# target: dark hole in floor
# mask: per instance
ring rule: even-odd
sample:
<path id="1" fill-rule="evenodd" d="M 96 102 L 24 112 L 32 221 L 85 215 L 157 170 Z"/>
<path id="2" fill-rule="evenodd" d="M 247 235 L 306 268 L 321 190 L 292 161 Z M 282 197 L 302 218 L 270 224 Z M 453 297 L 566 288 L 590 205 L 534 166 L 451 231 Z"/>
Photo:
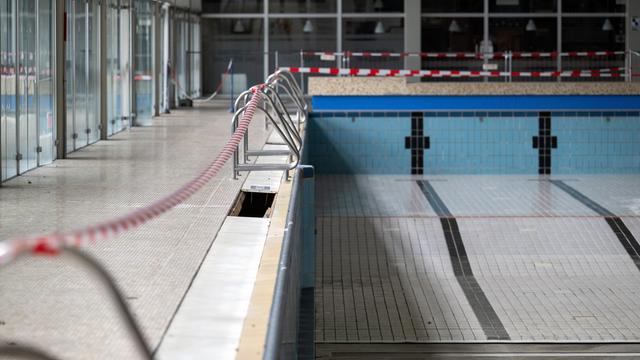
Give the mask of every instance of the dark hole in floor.
<path id="1" fill-rule="evenodd" d="M 230 216 L 266 218 L 270 217 L 272 210 L 273 203 L 275 198 L 275 194 L 271 193 L 247 192 L 241 192 L 237 199 L 236 204 L 229 214 Z"/>

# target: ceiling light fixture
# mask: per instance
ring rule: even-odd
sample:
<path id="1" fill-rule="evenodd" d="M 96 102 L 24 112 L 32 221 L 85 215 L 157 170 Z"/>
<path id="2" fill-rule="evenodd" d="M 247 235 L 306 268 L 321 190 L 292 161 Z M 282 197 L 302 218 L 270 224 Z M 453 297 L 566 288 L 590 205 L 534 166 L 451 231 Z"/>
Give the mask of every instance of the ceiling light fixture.
<path id="1" fill-rule="evenodd" d="M 308 19 L 307 19 L 303 27 L 303 32 L 306 33 L 311 33 L 314 31 L 314 27 L 312 22 Z"/>
<path id="2" fill-rule="evenodd" d="M 530 19 L 527 24 L 525 29 L 527 30 L 525 31 L 532 32 L 537 31 L 537 27 L 533 19 Z"/>
<path id="3" fill-rule="evenodd" d="M 387 31 L 386 30 L 382 21 L 378 21 L 375 28 L 374 33 L 377 34 L 383 34 Z"/>
<path id="4" fill-rule="evenodd" d="M 245 32 L 245 28 L 241 20 L 237 20 L 235 24 L 234 23 L 233 32 L 236 33 L 241 33 Z"/>
<path id="5" fill-rule="evenodd" d="M 607 18 L 603 24 L 602 29 L 604 31 L 610 31 L 614 30 L 613 25 L 609 18 Z"/>
<path id="6" fill-rule="evenodd" d="M 457 21 L 455 19 L 453 20 L 452 20 L 448 29 L 448 31 L 452 33 L 456 33 L 461 32 L 461 29 Z"/>

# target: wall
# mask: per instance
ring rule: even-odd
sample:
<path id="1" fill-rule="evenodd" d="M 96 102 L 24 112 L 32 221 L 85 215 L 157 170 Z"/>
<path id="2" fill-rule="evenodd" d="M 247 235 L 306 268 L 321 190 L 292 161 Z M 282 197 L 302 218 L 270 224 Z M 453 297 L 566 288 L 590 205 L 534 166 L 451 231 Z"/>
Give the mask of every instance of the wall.
<path id="1" fill-rule="evenodd" d="M 531 112 L 497 111 L 430 111 L 426 112 L 322 112 L 312 114 L 308 127 L 309 163 L 315 166 L 318 174 L 423 174 L 430 175 L 453 174 L 579 174 L 614 173 L 640 173 L 640 111 Z"/>

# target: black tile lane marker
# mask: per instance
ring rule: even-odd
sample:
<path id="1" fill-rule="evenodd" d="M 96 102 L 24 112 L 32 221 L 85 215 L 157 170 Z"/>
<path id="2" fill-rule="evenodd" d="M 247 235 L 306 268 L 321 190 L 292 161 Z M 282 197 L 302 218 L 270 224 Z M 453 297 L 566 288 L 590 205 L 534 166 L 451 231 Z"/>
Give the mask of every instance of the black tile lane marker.
<path id="1" fill-rule="evenodd" d="M 411 136 L 405 137 L 405 149 L 411 149 L 411 174 L 416 175 L 416 174 L 420 175 L 424 173 L 424 150 L 430 148 L 430 138 L 424 136 L 424 113 L 420 112 L 413 112 L 411 115 Z"/>
<path id="2" fill-rule="evenodd" d="M 619 241 L 631 258 L 638 269 L 640 270 L 640 245 L 621 218 L 572 187 L 568 185 L 562 180 L 548 180 L 553 184 L 598 214 L 604 217 L 607 223 L 617 237 Z"/>
<path id="3" fill-rule="evenodd" d="M 464 293 L 488 340 L 510 340 L 510 337 L 478 282 L 473 274 L 456 219 L 453 216 L 435 190 L 429 182 L 425 180 L 419 180 L 417 183 L 429 203 L 439 217 L 444 234 L 450 258 L 456 278 Z"/>
<path id="4" fill-rule="evenodd" d="M 550 150 L 557 148 L 557 137 L 551 134 L 551 112 L 539 112 L 539 131 L 538 136 L 534 136 L 532 140 L 532 145 L 534 149 L 538 149 L 539 161 L 539 165 L 538 170 L 540 175 L 547 175 L 551 174 L 551 163 L 552 151 Z"/>

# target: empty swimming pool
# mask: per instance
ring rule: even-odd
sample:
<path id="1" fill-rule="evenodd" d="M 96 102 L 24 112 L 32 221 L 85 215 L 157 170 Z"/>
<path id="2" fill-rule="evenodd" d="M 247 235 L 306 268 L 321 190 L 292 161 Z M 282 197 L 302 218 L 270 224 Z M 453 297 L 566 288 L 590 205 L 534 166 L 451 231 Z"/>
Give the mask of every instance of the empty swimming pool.
<path id="1" fill-rule="evenodd" d="M 318 358 L 376 358 L 376 354 L 424 354 L 426 348 L 402 347 L 397 344 L 469 344 L 439 351 L 446 353 L 476 344 L 557 344 L 541 353 L 583 351 L 592 354 L 618 352 L 613 348 L 599 348 L 600 344 L 626 344 L 619 356 L 637 356 L 635 343 L 640 342 L 640 129 L 640 114 L 629 104 L 614 98 L 573 99 L 566 107 L 562 102 L 538 102 L 535 109 L 531 97 L 512 104 L 487 105 L 496 99 L 478 99 L 466 109 L 451 109 L 452 103 L 443 99 L 449 108 L 419 110 L 433 105 L 431 99 L 392 99 L 391 109 L 381 110 L 385 97 L 370 99 L 366 109 L 344 108 L 343 98 L 318 100 L 307 133 L 308 162 L 317 167 L 316 189 L 315 341 Z M 591 344 L 576 348 L 566 348 L 571 344 Z"/>

